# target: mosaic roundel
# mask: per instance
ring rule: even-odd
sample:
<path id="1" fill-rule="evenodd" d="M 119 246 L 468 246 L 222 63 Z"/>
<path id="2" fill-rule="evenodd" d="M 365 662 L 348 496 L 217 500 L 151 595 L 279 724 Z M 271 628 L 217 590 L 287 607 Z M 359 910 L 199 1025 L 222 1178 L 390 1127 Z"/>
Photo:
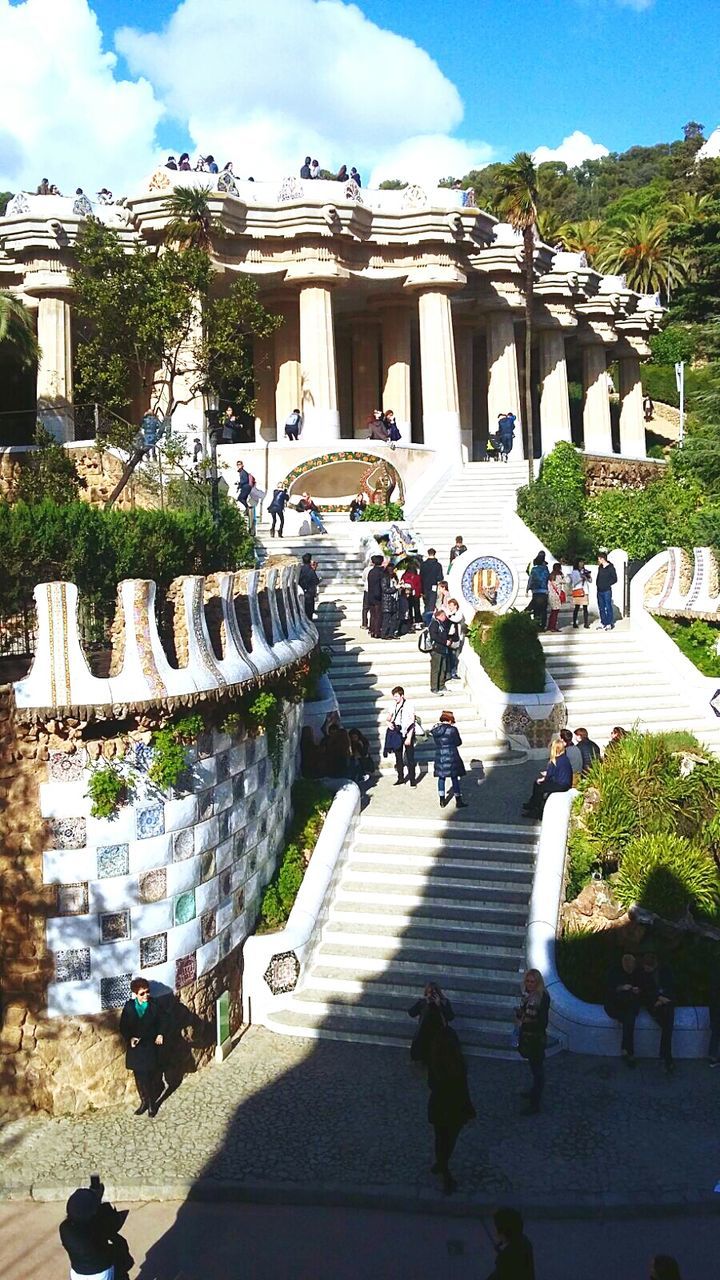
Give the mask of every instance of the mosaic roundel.
<path id="1" fill-rule="evenodd" d="M 462 571 L 461 588 L 463 598 L 477 611 L 492 611 L 500 613 L 508 609 L 517 595 L 518 585 L 516 576 L 510 566 L 497 556 L 481 555 L 473 558 L 463 565 Z"/>

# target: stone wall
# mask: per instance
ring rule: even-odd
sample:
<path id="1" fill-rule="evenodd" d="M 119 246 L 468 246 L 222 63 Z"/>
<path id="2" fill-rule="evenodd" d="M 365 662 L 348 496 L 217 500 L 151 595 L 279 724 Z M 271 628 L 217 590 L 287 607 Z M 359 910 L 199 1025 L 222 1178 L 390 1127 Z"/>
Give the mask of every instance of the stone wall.
<path id="1" fill-rule="evenodd" d="M 121 476 L 123 465 L 122 460 L 108 450 L 99 450 L 92 443 L 80 442 L 65 445 L 84 484 L 79 496 L 92 505 L 103 506 Z M 34 451 L 26 446 L 0 450 L 0 499 L 14 500 L 21 468 Z M 130 479 L 127 485 L 114 504 L 119 510 L 130 510 L 137 507 L 154 508 L 158 506 L 158 499 L 146 490 L 136 473 Z"/>
<path id="2" fill-rule="evenodd" d="M 643 489 L 650 483 L 664 473 L 665 463 L 648 460 L 629 460 L 618 457 L 597 457 L 589 455 L 585 457 L 586 488 L 589 495 L 593 496 L 604 491 L 614 489 Z"/>

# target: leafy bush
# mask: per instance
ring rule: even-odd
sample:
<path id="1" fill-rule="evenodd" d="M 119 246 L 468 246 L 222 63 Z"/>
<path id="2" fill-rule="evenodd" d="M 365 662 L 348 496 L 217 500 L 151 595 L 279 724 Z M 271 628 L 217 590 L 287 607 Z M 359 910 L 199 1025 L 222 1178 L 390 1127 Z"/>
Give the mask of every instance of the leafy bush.
<path id="1" fill-rule="evenodd" d="M 402 521 L 404 517 L 404 510 L 401 504 L 393 502 L 386 504 L 375 504 L 371 503 L 366 506 L 361 517 L 361 521 L 379 522 Z"/>
<path id="2" fill-rule="evenodd" d="M 679 397 L 673 364 L 643 364 L 642 369 L 643 390 L 655 401 L 679 407 Z M 713 365 L 696 368 L 686 367 L 685 378 L 686 405 L 692 408 L 696 397 L 704 392 L 713 381 Z"/>
<path id="3" fill-rule="evenodd" d="M 321 784 L 307 779 L 298 779 L 292 788 L 293 816 L 288 832 L 288 843 L 277 870 L 263 896 L 257 928 L 258 932 L 266 932 L 282 927 L 288 919 L 301 884 L 305 871 L 333 798 L 333 793 Z"/>
<path id="4" fill-rule="evenodd" d="M 517 497 L 517 513 L 556 557 L 571 562 L 578 557 L 586 557 L 592 552 L 592 544 L 584 525 L 585 503 L 585 478 L 583 458 L 580 452 L 567 442 L 560 442 L 543 461 L 538 479 L 533 485 L 520 488 Z"/>
<path id="5" fill-rule="evenodd" d="M 566 891 L 566 899 L 571 902 L 580 892 L 590 879 L 593 871 L 599 864 L 597 846 L 588 840 L 586 833 L 579 829 L 574 829 L 571 834 L 568 844 L 568 857 Z"/>
<path id="6" fill-rule="evenodd" d="M 286 850 L 277 880 L 277 888 L 279 897 L 284 909 L 289 914 L 298 892 L 304 876 L 305 864 L 301 853 L 295 844 L 290 844 Z"/>
<path id="7" fill-rule="evenodd" d="M 666 919 L 675 920 L 682 916 L 688 907 L 694 912 L 706 916 L 715 915 L 720 897 L 720 878 L 714 862 L 705 849 L 699 848 L 683 837 L 670 834 L 644 836 L 630 842 L 625 850 L 621 867 L 614 881 L 614 888 L 619 901 L 625 908 L 638 904 Z"/>
<path id="8" fill-rule="evenodd" d="M 488 613 L 478 613 L 468 632 L 468 638 L 489 677 L 500 690 L 512 693 L 539 693 L 545 689 L 545 655 L 534 623 L 528 614 L 512 611 L 499 616 Z"/>
<path id="9" fill-rule="evenodd" d="M 36 450 L 27 454 L 20 468 L 19 477 L 14 493 L 14 500 L 34 504 L 48 499 L 61 504 L 77 501 L 85 482 L 80 476 L 71 455 L 39 422 L 35 432 Z"/>
<path id="10" fill-rule="evenodd" d="M 650 338 L 650 348 L 655 366 L 671 366 L 680 361 L 690 361 L 694 357 L 697 343 L 692 329 L 682 325 L 670 324 Z"/>
<path id="11" fill-rule="evenodd" d="M 87 795 L 91 800 L 91 808 L 90 813 L 93 818 L 105 819 L 114 817 L 121 802 L 129 794 L 129 786 L 126 777 L 114 766 L 110 764 L 98 766 L 93 770 L 89 779 Z"/>
<path id="12" fill-rule="evenodd" d="M 693 546 L 694 524 L 699 499 L 697 486 L 690 482 L 680 480 L 672 474 L 665 474 L 641 490 L 607 490 L 589 498 L 587 505 L 587 533 L 595 546 L 622 547 L 631 558 L 648 559 L 669 545 Z"/>
<path id="13" fill-rule="evenodd" d="M 619 945 L 615 930 L 609 928 L 598 931 L 578 929 L 569 930 L 556 942 L 556 962 L 560 979 L 576 997 L 591 1003 L 602 1003 L 604 999 L 608 972 L 618 961 L 623 946 Z M 705 938 L 689 936 L 684 938 L 681 946 L 670 949 L 662 936 L 654 936 L 651 932 L 650 941 L 662 961 L 668 963 L 673 973 L 677 1003 L 681 1005 L 706 1005 L 708 1001 L 708 984 L 710 975 L 717 971 L 720 961 L 720 944 Z"/>
<path id="14" fill-rule="evenodd" d="M 693 620 L 682 618 L 669 618 L 658 616 L 655 620 L 677 645 L 685 656 L 706 676 L 720 676 L 720 654 L 716 649 L 720 636 L 720 626 L 700 619 Z"/>

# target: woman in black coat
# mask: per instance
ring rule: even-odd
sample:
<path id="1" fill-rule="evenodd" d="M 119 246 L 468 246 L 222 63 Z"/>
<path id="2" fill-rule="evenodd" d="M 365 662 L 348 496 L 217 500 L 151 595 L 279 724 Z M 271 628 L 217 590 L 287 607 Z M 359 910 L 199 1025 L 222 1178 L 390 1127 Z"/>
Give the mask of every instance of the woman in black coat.
<path id="1" fill-rule="evenodd" d="M 527 1061 L 532 1075 L 532 1086 L 527 1095 L 529 1100 L 528 1115 L 539 1112 L 544 1083 L 544 1063 L 547 1040 L 547 1032 L 550 1004 L 550 998 L 545 988 L 543 977 L 537 969 L 529 969 L 524 976 L 520 1005 L 516 1011 L 516 1020 L 518 1027 L 518 1051 Z"/>
<path id="2" fill-rule="evenodd" d="M 445 1025 L 433 1036 L 430 1047 L 428 1070 L 428 1082 L 430 1089 L 428 1105 L 428 1119 L 434 1130 L 435 1140 L 435 1162 L 431 1172 L 442 1175 L 444 1194 L 451 1194 L 458 1187 L 449 1170 L 449 1161 L 462 1127 L 476 1116 L 468 1091 L 466 1066 L 458 1037 L 452 1029 Z"/>
<path id="3" fill-rule="evenodd" d="M 423 997 L 416 1001 L 408 1011 L 409 1016 L 419 1019 L 419 1024 L 411 1045 L 410 1054 L 412 1061 L 428 1063 L 432 1039 L 437 1031 L 443 1028 L 454 1019 L 454 1012 L 449 1000 L 439 986 L 433 982 L 425 985 Z"/>
<path id="4" fill-rule="evenodd" d="M 132 998 L 126 1002 L 122 1010 L 119 1030 L 127 1045 L 125 1066 L 133 1072 L 141 1104 L 135 1111 L 136 1115 L 148 1114 L 150 1118 L 155 1117 L 160 1090 L 160 1073 L 157 1048 L 163 1045 L 165 1017 L 156 1000 L 150 996 L 148 982 L 141 976 L 131 982 Z"/>
<path id="5" fill-rule="evenodd" d="M 458 749 L 463 743 L 455 723 L 454 713 L 445 710 L 440 717 L 440 721 L 430 731 L 435 743 L 434 775 L 437 780 L 440 806 L 445 807 L 454 795 L 457 809 L 467 807 L 460 790 L 460 779 L 466 771 Z M 447 778 L 451 779 L 451 795 L 445 796 L 445 786 Z"/>

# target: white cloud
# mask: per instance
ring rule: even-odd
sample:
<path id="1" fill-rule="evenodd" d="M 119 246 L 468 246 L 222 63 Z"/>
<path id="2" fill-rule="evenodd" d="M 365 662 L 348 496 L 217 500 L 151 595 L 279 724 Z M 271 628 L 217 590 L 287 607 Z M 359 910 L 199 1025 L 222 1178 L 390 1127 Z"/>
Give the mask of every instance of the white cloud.
<path id="1" fill-rule="evenodd" d="M 608 148 L 598 143 L 594 143 L 588 135 L 577 130 L 565 137 L 559 146 L 553 149 L 546 146 L 540 146 L 533 153 L 533 159 L 536 165 L 552 161 L 563 162 L 569 167 L 580 165 L 584 160 L 599 159 L 609 154 Z"/>
<path id="2" fill-rule="evenodd" d="M 462 103 L 456 88 L 443 74 L 434 60 L 411 40 L 376 26 L 354 5 L 335 0 L 187 0 L 182 0 L 162 32 L 144 33 L 127 27 L 116 34 L 116 45 L 133 73 L 147 76 L 172 116 L 185 123 L 197 149 L 212 152 L 220 163 L 232 158 L 236 172 L 259 179 L 297 172 L 306 153 L 318 158 L 322 167 L 336 170 L 342 164 L 357 165 L 362 174 L 424 178 L 458 172 L 489 158 L 489 148 L 460 141 L 452 136 L 463 116 Z"/>
<path id="3" fill-rule="evenodd" d="M 41 177 L 47 177 L 68 192 L 81 185 L 92 195 L 102 184 L 117 190 L 153 165 L 155 127 L 162 111 L 148 82 L 120 80 L 115 77 L 116 56 L 103 52 L 100 28 L 87 0 L 27 0 L 19 5 L 0 0 L 0 47 L 3 51 L 2 66 L 3 129 L 0 133 L 0 189 L 34 189 Z"/>

